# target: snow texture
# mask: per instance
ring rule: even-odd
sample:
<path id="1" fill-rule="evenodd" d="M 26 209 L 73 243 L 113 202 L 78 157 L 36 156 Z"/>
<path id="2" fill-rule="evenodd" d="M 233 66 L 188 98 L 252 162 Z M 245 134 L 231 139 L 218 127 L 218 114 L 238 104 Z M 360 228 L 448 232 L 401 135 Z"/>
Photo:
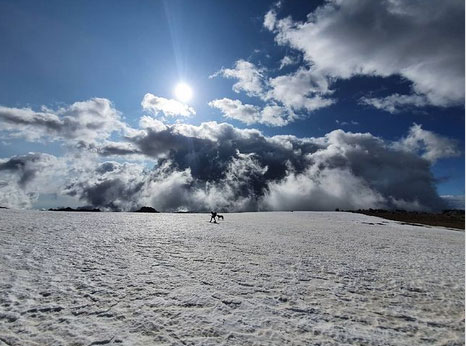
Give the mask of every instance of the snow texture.
<path id="1" fill-rule="evenodd" d="M 432 227 L 408 225 L 358 214 L 338 212 L 293 212 L 225 214 L 225 222 L 209 224 L 209 214 L 77 213 L 0 210 L 0 345 L 150 345 L 154 344 L 177 345 L 203 345 L 362 344 L 371 345 L 464 344 L 464 232 Z"/>

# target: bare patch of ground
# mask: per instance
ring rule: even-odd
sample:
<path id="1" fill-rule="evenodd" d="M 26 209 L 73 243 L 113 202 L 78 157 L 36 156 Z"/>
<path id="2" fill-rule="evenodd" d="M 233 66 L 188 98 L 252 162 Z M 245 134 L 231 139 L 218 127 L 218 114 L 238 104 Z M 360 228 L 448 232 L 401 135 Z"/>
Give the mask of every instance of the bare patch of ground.
<path id="1" fill-rule="evenodd" d="M 374 216 L 409 224 L 419 224 L 460 229 L 465 230 L 465 214 L 464 210 L 447 210 L 440 213 L 414 212 L 410 212 L 402 210 L 392 210 L 369 209 L 367 210 L 352 211 L 354 212 L 370 216 Z"/>

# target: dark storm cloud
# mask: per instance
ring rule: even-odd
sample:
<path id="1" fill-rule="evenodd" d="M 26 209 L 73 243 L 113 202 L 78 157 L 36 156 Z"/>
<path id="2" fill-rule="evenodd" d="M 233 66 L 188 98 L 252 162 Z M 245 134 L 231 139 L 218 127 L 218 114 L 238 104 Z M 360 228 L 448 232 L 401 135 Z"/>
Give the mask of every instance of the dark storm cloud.
<path id="1" fill-rule="evenodd" d="M 49 154 L 31 154 L 0 161 L 0 181 L 15 181 L 24 199 L 16 205 L 25 205 L 24 198 L 37 198 L 38 188 L 32 190 L 30 186 L 50 186 L 54 193 L 64 193 L 78 199 L 84 204 L 111 210 L 132 210 L 146 204 L 163 211 L 187 210 L 204 211 L 212 209 L 235 211 L 270 210 L 321 210 L 365 208 L 439 209 L 445 206 L 444 201 L 437 195 L 434 178 L 430 170 L 431 158 L 438 159 L 457 151 L 452 142 L 414 125 L 406 137 L 397 142 L 387 142 L 368 133 L 353 133 L 337 130 L 319 138 L 297 138 L 293 136 L 264 136 L 260 131 L 239 129 L 231 125 L 212 122 L 196 126 L 184 124 L 165 125 L 154 121 L 151 127 L 146 126 L 126 137 L 127 142 L 115 142 L 128 149 L 123 153 L 154 159 L 157 163 L 152 170 L 139 163 L 123 163 L 109 161 L 93 164 L 96 157 L 93 152 L 106 153 L 105 144 L 93 146 L 88 157 L 84 152 L 65 164 Z M 1 185 L 1 191 L 12 196 L 12 187 Z M 420 156 L 418 143 L 420 139 L 427 141 Z"/>
<path id="2" fill-rule="evenodd" d="M 66 186 L 65 191 L 68 195 L 77 197 L 87 204 L 113 210 L 133 210 L 145 205 L 150 205 L 159 210 L 166 211 L 188 210 L 197 211 L 206 211 L 213 208 L 218 209 L 237 210 L 258 210 L 261 193 L 254 190 L 257 182 L 267 169 L 259 164 L 252 154 L 248 155 L 238 153 L 225 168 L 224 174 L 217 179 L 208 180 L 194 179 L 190 168 L 182 170 L 172 161 L 164 159 L 159 161 L 159 165 L 152 170 L 145 170 L 142 166 L 110 162 L 101 163 L 94 171 L 90 170 Z"/>
<path id="3" fill-rule="evenodd" d="M 113 210 L 118 210 L 125 209 L 124 205 L 133 200 L 141 189 L 144 183 L 140 182 L 135 184 L 128 185 L 128 182 L 117 178 L 111 179 L 97 182 L 93 185 L 87 184 L 78 184 L 73 186 L 73 188 L 81 192 L 79 198 L 82 200 L 88 201 L 91 205 L 109 208 Z M 68 195 L 76 195 L 77 191 L 69 191 Z"/>
<path id="4" fill-rule="evenodd" d="M 264 177 L 266 181 L 279 179 L 285 176 L 288 162 L 300 172 L 306 167 L 302 155 L 316 150 L 321 146 L 309 139 L 299 139 L 293 136 L 284 136 L 266 137 L 258 130 L 244 130 L 238 129 L 227 123 L 208 122 L 198 126 L 183 124 L 168 125 L 146 128 L 135 136 L 126 138 L 136 147 L 135 154 L 141 154 L 154 158 L 166 158 L 176 163 L 178 168 L 183 170 L 189 167 L 194 178 L 204 180 L 216 180 L 222 176 L 233 157 L 237 157 L 237 153 L 248 154 L 257 154 L 257 161 L 263 166 L 269 167 Z M 101 151 L 107 151 L 106 146 Z"/>
<path id="5" fill-rule="evenodd" d="M 291 165 L 300 171 L 304 169 L 301 153 L 317 149 L 318 145 L 312 143 L 308 140 L 299 140 L 292 136 L 283 136 L 272 139 L 264 136 L 257 130 L 239 130 L 228 124 L 207 123 L 197 126 L 182 124 L 166 125 L 157 120 L 145 117 L 141 123 L 143 129 L 126 138 L 128 142 L 106 143 L 96 149 L 100 154 L 139 155 L 158 160 L 158 164 L 152 172 L 142 169 L 135 171 L 136 166 L 107 163 L 98 166 L 94 172 L 90 172 L 82 179 L 67 187 L 67 192 L 79 197 L 83 200 L 94 205 L 114 209 L 130 209 L 145 201 L 158 209 L 169 210 L 185 209 L 190 210 L 206 210 L 217 205 L 236 210 L 258 210 L 258 201 L 267 185 L 267 181 L 281 179 L 286 175 L 287 165 Z M 132 186 L 125 190 L 119 186 Z"/>
<path id="6" fill-rule="evenodd" d="M 141 193 L 146 179 L 146 173 L 140 165 L 108 161 L 97 165 L 95 168 L 88 167 L 73 179 L 70 179 L 62 191 L 70 196 L 76 197 L 90 205 L 115 210 L 131 210 L 133 205 L 137 205 Z"/>
<path id="7" fill-rule="evenodd" d="M 394 150 L 386 143 L 380 139 L 369 134 L 351 133 L 337 130 L 325 135 L 326 148 L 308 155 L 309 164 L 304 172 L 300 173 L 292 171 L 285 179 L 270 184 L 264 200 L 267 206 L 272 209 L 280 209 L 289 208 L 294 210 L 343 208 L 345 209 L 374 207 L 385 208 L 420 209 L 426 208 L 438 209 L 443 207 L 443 202 L 438 196 L 435 189 L 435 180 L 430 171 L 430 165 L 428 161 L 408 151 Z"/>
<path id="8" fill-rule="evenodd" d="M 136 154 L 140 154 L 139 149 L 132 144 L 127 142 L 112 142 L 108 141 L 104 144 L 96 147 L 97 146 L 82 143 L 81 149 L 92 150 L 97 151 L 100 155 L 105 156 L 123 156 Z"/>
<path id="9" fill-rule="evenodd" d="M 447 157 L 457 150 L 454 143 L 414 125 L 406 137 L 397 142 L 387 142 L 368 133 L 353 133 L 337 130 L 323 137 L 302 139 L 291 136 L 280 136 L 268 137 L 256 130 L 243 130 L 224 123 L 209 122 L 196 126 L 184 124 L 166 125 L 156 121 L 127 139 L 134 149 L 127 153 L 142 155 L 159 160 L 156 168 L 150 171 L 141 167 L 111 163 L 104 163 L 78 183 L 68 187 L 69 192 L 96 206 L 127 210 L 145 203 L 161 210 L 206 210 L 219 208 L 230 210 L 325 210 L 339 208 L 368 208 L 439 209 L 444 207 L 444 201 L 437 195 L 434 178 L 430 170 L 430 158 Z M 417 140 L 427 138 L 429 143 L 421 157 L 418 153 Z"/>

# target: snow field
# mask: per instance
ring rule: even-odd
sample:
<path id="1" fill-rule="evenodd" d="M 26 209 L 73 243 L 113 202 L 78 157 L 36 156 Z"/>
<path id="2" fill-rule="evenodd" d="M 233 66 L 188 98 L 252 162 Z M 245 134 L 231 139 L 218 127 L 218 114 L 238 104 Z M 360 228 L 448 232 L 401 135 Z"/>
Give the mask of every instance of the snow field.
<path id="1" fill-rule="evenodd" d="M 135 345 L 199 345 L 366 344 L 371 345 L 464 344 L 464 232 L 432 227 L 406 225 L 363 215 L 339 212 L 293 212 L 224 214 L 225 222 L 209 224 L 210 214 L 77 213 L 0 210 L 0 345 L 98 345 L 106 344 Z"/>

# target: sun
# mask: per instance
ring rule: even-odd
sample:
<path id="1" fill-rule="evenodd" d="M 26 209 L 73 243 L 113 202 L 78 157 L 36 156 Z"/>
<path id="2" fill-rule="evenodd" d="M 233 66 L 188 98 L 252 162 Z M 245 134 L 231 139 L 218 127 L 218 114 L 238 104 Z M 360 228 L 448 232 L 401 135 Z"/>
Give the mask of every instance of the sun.
<path id="1" fill-rule="evenodd" d="M 191 100 L 193 94 L 192 91 L 191 87 L 187 84 L 183 82 L 177 84 L 174 90 L 175 95 L 178 100 L 183 102 L 187 102 Z"/>

